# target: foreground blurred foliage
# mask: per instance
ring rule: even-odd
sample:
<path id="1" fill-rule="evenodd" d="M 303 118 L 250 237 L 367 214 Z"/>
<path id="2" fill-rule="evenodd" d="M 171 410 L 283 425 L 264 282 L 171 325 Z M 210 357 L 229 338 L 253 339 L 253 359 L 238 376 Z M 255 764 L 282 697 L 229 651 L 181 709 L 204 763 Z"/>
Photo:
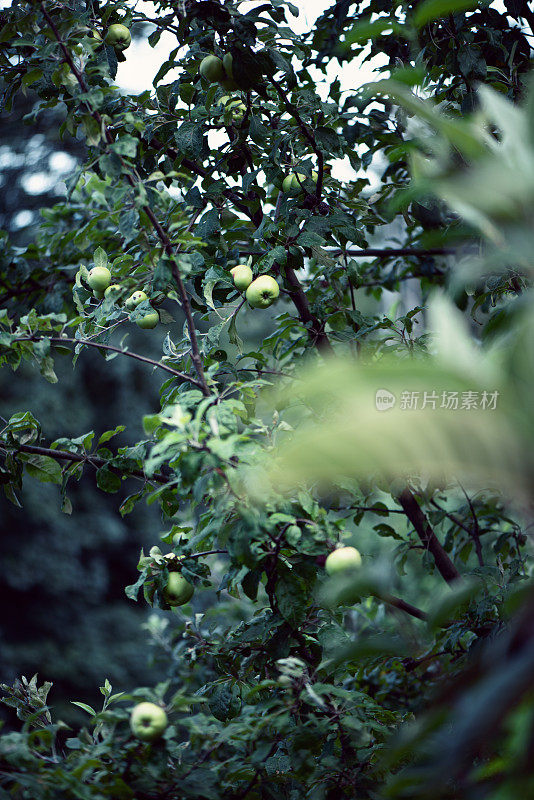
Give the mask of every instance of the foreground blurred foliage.
<path id="1" fill-rule="evenodd" d="M 30 95 L 27 124 L 56 111 L 59 135 L 81 142 L 85 158 L 32 233 L 2 236 L 0 354 L 3 379 L 0 480 L 10 510 L 6 524 L 20 527 L 25 502 L 36 526 L 29 538 L 8 539 L 4 607 L 15 600 L 23 631 L 6 616 L 7 664 L 1 690 L 9 721 L 0 734 L 0 793 L 7 798 L 192 798 L 232 800 L 426 798 L 434 800 L 507 800 L 532 793 L 534 631 L 532 627 L 532 394 L 534 369 L 530 256 L 534 150 L 528 74 L 531 64 L 528 5 L 427 0 L 421 3 L 336 2 L 305 37 L 291 31 L 292 4 L 158 0 L 150 15 L 124 0 L 111 4 L 18 3 L 2 13 L 3 114 Z M 146 93 L 124 96 L 114 83 L 120 63 L 131 56 L 108 39 L 111 24 L 143 31 L 154 48 L 164 32 L 177 40 Z M 253 273 L 277 281 L 281 298 L 268 309 L 251 308 L 234 286 L 230 269 L 250 259 Z M 131 709 L 146 700 L 164 708 L 169 724 L 153 742 L 129 724 Z M 375 55 L 376 82 L 347 90 L 331 72 L 334 61 L 362 63 Z M 340 544 L 359 548 L 362 565 L 334 575 L 325 570 L 326 557 Z M 178 606 L 168 584 L 177 572 L 192 588 L 191 601 Z M 212 54 L 220 83 L 202 77 L 198 68 Z M 94 268 L 113 285 L 108 295 L 92 284 Z M 91 686 L 69 695 L 76 668 Z M 228 113 L 228 92 L 240 100 L 242 115 Z M 83 721 L 57 706 L 58 689 Z M 52 496 L 64 515 L 57 526 L 49 512 Z M 282 191 L 289 173 L 300 176 L 293 192 Z M 376 410 L 377 391 L 384 402 L 396 401 L 395 409 Z M 342 179 L 341 162 L 355 170 L 353 180 Z M 144 619 L 141 633 L 130 639 L 133 621 Z M 147 313 L 156 318 L 154 331 L 142 327 Z"/>

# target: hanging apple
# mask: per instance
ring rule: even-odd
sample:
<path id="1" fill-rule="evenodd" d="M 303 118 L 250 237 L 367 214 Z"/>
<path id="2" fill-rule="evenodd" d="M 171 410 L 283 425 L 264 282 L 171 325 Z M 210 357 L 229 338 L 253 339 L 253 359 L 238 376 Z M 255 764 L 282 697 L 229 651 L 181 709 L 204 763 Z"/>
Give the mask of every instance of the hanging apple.
<path id="1" fill-rule="evenodd" d="M 251 285 L 253 278 L 253 274 L 251 268 L 246 264 L 242 264 L 234 267 L 230 270 L 233 278 L 234 284 L 239 291 L 244 291 Z"/>
<path id="2" fill-rule="evenodd" d="M 275 279 L 268 275 L 261 275 L 253 281 L 248 287 L 246 291 L 246 299 L 253 308 L 268 308 L 278 298 L 280 291 L 279 285 Z"/>
<path id="3" fill-rule="evenodd" d="M 111 282 L 111 273 L 107 267 L 98 266 L 91 269 L 88 274 L 87 281 L 88 284 L 94 291 L 103 293 L 109 286 Z"/>
<path id="4" fill-rule="evenodd" d="M 171 606 L 178 606 L 186 604 L 192 597 L 194 593 L 194 586 L 187 581 L 179 572 L 170 572 L 168 581 L 163 593 L 164 600 Z"/>
<path id="5" fill-rule="evenodd" d="M 121 52 L 129 47 L 131 43 L 131 35 L 129 29 L 121 23 L 111 24 L 106 33 L 105 40 L 108 45 Z"/>
<path id="6" fill-rule="evenodd" d="M 168 721 L 167 715 L 163 708 L 151 702 L 143 702 L 136 705 L 133 710 L 130 717 L 130 726 L 132 731 L 135 736 L 143 741 L 150 742 L 156 740 L 161 737 L 167 727 Z"/>
<path id="7" fill-rule="evenodd" d="M 282 188 L 283 192 L 288 194 L 295 195 L 304 190 L 304 184 L 307 179 L 306 175 L 302 173 L 290 173 L 283 179 Z M 311 180 L 316 184 L 318 179 L 318 174 L 316 170 L 312 170 Z"/>
<path id="8" fill-rule="evenodd" d="M 213 54 L 210 54 L 203 59 L 200 64 L 199 71 L 202 77 L 203 77 L 211 83 L 218 82 L 225 78 L 225 72 L 222 60 Z"/>
<path id="9" fill-rule="evenodd" d="M 152 329 L 156 327 L 159 322 L 159 316 L 158 312 L 152 309 L 139 318 L 135 319 L 135 323 L 142 329 Z"/>
<path id="10" fill-rule="evenodd" d="M 329 575 L 333 575 L 352 570 L 361 566 L 362 560 L 360 553 L 356 548 L 349 546 L 345 546 L 337 549 L 330 553 L 327 558 L 325 564 L 325 569 Z"/>
<path id="11" fill-rule="evenodd" d="M 148 296 L 144 291 L 138 290 L 133 293 L 125 302 L 125 307 L 130 310 L 140 305 L 143 301 L 148 300 Z"/>

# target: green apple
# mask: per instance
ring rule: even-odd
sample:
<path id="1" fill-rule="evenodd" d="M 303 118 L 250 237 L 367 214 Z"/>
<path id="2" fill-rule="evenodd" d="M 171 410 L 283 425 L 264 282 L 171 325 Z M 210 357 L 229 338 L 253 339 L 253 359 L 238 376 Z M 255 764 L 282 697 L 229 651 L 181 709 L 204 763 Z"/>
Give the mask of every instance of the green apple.
<path id="1" fill-rule="evenodd" d="M 104 292 L 93 290 L 93 295 L 96 299 L 101 300 L 104 298 L 105 294 Z"/>
<path id="2" fill-rule="evenodd" d="M 232 79 L 228 78 L 222 78 L 219 82 L 222 87 L 228 91 L 235 91 L 239 89 L 239 87 L 236 82 Z"/>
<path id="3" fill-rule="evenodd" d="M 104 267 L 93 267 L 88 274 L 87 282 L 91 289 L 100 292 L 104 292 L 109 286 L 111 282 L 111 274 L 108 268 Z"/>
<path id="4" fill-rule="evenodd" d="M 268 308 L 278 298 L 280 291 L 279 285 L 274 278 L 268 275 L 262 275 L 251 282 L 246 291 L 246 299 L 253 308 Z"/>
<path id="5" fill-rule="evenodd" d="M 170 606 L 179 606 L 189 602 L 194 593 L 194 588 L 179 572 L 171 572 L 166 586 L 163 593 L 163 597 Z"/>
<path id="6" fill-rule="evenodd" d="M 251 268 L 246 264 L 242 264 L 234 267 L 230 270 L 236 287 L 239 291 L 244 291 L 251 285 L 253 278 L 253 274 Z"/>
<path id="7" fill-rule="evenodd" d="M 133 293 L 125 302 L 125 307 L 130 310 L 140 305 L 143 301 L 148 300 L 148 296 L 144 291 L 138 290 Z"/>
<path id="8" fill-rule="evenodd" d="M 232 99 L 229 95 L 225 95 L 218 101 L 218 105 L 222 105 L 225 112 L 229 112 L 233 120 L 237 122 L 241 121 L 246 113 L 247 107 L 240 99 Z"/>
<path id="9" fill-rule="evenodd" d="M 282 188 L 283 192 L 294 195 L 304 190 L 303 189 L 303 185 L 307 179 L 307 176 L 302 173 L 290 173 L 283 179 Z M 317 183 L 318 177 L 317 171 L 313 170 L 312 173 L 311 180 L 315 183 Z"/>
<path id="10" fill-rule="evenodd" d="M 242 121 L 247 109 L 246 105 L 242 102 L 239 102 L 230 109 L 232 118 L 236 122 L 240 122 Z"/>
<path id="11" fill-rule="evenodd" d="M 224 55 L 222 62 L 224 74 L 218 81 L 223 87 L 229 91 L 234 91 L 239 88 L 234 79 L 233 70 L 233 58 L 230 52 Z"/>
<path id="12" fill-rule="evenodd" d="M 122 51 L 128 48 L 131 43 L 131 35 L 129 30 L 124 24 L 117 23 L 110 26 L 106 32 L 105 41 L 117 50 Z"/>
<path id="13" fill-rule="evenodd" d="M 104 292 L 104 296 L 107 297 L 111 295 L 114 297 L 119 294 L 119 293 L 122 289 L 122 287 L 118 284 L 112 284 L 106 288 Z"/>
<path id="14" fill-rule="evenodd" d="M 211 83 L 218 82 L 226 77 L 222 59 L 212 54 L 205 57 L 201 62 L 199 69 L 200 75 Z"/>
<path id="15" fill-rule="evenodd" d="M 327 558 L 325 564 L 325 569 L 329 575 L 334 575 L 355 569 L 361 566 L 362 560 L 360 553 L 356 548 L 349 546 L 345 546 L 337 549 L 330 553 Z"/>
<path id="16" fill-rule="evenodd" d="M 224 70 L 226 77 L 230 79 L 230 80 L 234 80 L 233 69 L 233 57 L 231 53 L 226 53 L 223 57 L 222 61 Z"/>
<path id="17" fill-rule="evenodd" d="M 160 738 L 164 732 L 168 723 L 168 719 L 166 713 L 162 707 L 150 702 L 142 702 L 135 706 L 130 717 L 130 726 L 132 731 L 135 736 L 143 741 L 151 742 Z"/>
<path id="18" fill-rule="evenodd" d="M 143 329 L 152 329 L 156 327 L 159 322 L 159 315 L 157 311 L 151 310 L 144 314 L 144 316 L 137 318 L 135 321 L 138 326 Z"/>

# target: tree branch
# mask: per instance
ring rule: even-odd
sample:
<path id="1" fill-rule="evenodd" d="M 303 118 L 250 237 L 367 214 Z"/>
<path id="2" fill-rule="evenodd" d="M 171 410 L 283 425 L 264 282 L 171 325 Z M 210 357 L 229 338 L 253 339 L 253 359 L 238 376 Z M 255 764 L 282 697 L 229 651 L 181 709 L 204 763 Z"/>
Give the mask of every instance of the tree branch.
<path id="1" fill-rule="evenodd" d="M 312 132 L 302 119 L 296 106 L 292 103 L 281 85 L 272 75 L 270 79 L 278 94 L 282 100 L 287 110 L 295 120 L 299 128 L 313 150 L 317 157 L 318 177 L 315 194 L 317 203 L 320 201 L 322 191 L 324 170 L 324 157 L 322 152 L 318 145 Z"/>
<path id="2" fill-rule="evenodd" d="M 533 36 L 534 34 L 534 13 L 529 5 L 528 0 L 521 0 L 521 7 L 520 16 L 525 19 L 528 23 L 531 29 Z"/>
<path id="3" fill-rule="evenodd" d="M 252 212 L 242 196 L 235 190 L 229 188 L 222 191 L 222 194 L 233 203 L 236 208 L 247 216 L 257 228 L 261 224 L 263 217 L 263 212 L 261 209 L 256 212 Z M 181 164 L 192 172 L 200 177 L 206 177 L 209 173 L 207 169 L 188 158 L 182 158 Z M 180 156 L 179 151 L 162 143 L 157 137 L 152 137 L 150 144 L 154 146 L 157 150 L 164 150 L 171 158 L 176 159 Z"/>
<path id="4" fill-rule="evenodd" d="M 438 570 L 444 579 L 449 584 L 462 577 L 452 562 L 436 536 L 427 519 L 409 488 L 407 486 L 398 497 L 398 501 L 404 510 L 425 548 L 433 555 L 436 566 Z"/>
<path id="5" fill-rule="evenodd" d="M 332 354 L 333 350 L 329 340 L 324 331 L 324 326 L 310 311 L 307 298 L 299 281 L 293 269 L 287 266 L 283 268 L 288 282 L 291 288 L 288 292 L 299 314 L 300 319 L 308 329 L 309 336 L 313 344 L 326 353 Z"/>
<path id="6" fill-rule="evenodd" d="M 377 598 L 385 603 L 418 619 L 425 621 L 428 619 L 428 615 L 420 609 L 401 599 L 392 595 L 381 595 Z"/>
<path id="7" fill-rule="evenodd" d="M 191 357 L 199 379 L 199 384 L 201 389 L 206 396 L 210 396 L 210 391 L 208 387 L 204 373 L 203 364 L 200 354 L 191 305 L 189 301 L 175 257 L 172 245 L 166 233 L 152 211 L 148 206 L 144 206 L 143 209 L 147 215 L 163 245 L 165 251 L 172 261 L 172 272 L 180 294 L 183 309 L 185 314 L 191 347 Z"/>
<path id="8" fill-rule="evenodd" d="M 449 255 L 453 254 L 457 251 L 452 248 L 436 248 L 422 249 L 405 247 L 407 248 L 369 248 L 332 251 L 326 250 L 329 255 L 337 256 L 345 253 L 351 257 L 364 258 L 371 256 L 376 257 L 385 257 L 406 256 L 424 258 L 428 256 L 441 255 Z"/>
<path id="9" fill-rule="evenodd" d="M 330 256 L 335 257 L 347 254 L 353 258 L 366 258 L 370 257 L 385 258 L 402 256 L 424 258 L 428 256 L 443 255 L 452 255 L 458 251 L 453 248 L 438 248 L 422 249 L 405 247 L 407 248 L 376 248 L 348 249 L 346 250 L 321 248 Z M 240 252 L 244 255 L 253 255 L 262 256 L 261 252 L 243 249 Z"/>
<path id="10" fill-rule="evenodd" d="M 208 396 L 210 392 L 205 378 L 202 361 L 200 357 L 195 327 L 192 315 L 191 305 L 180 274 L 171 242 L 163 228 L 148 205 L 143 205 L 142 209 L 146 214 L 163 246 L 166 253 L 171 259 L 173 264 L 173 275 L 177 285 L 186 319 L 191 344 L 192 360 L 198 375 L 201 390 Z M 45 6 L 42 1 L 40 5 L 43 14 L 49 25 L 71 69 L 83 91 L 87 92 L 88 88 L 82 75 L 76 66 L 54 22 L 46 10 Z M 113 137 L 107 126 L 105 125 L 99 112 L 84 101 L 84 105 L 98 123 L 108 144 L 113 144 Z M 130 173 L 125 173 L 126 179 L 134 189 L 136 182 Z"/>
<path id="11" fill-rule="evenodd" d="M 128 471 L 115 466 L 109 463 L 109 460 L 87 454 L 72 453 L 72 452 L 19 443 L 13 444 L 0 443 L 0 447 L 14 448 L 17 452 L 23 452 L 50 457 L 54 459 L 69 461 L 75 463 L 87 463 L 97 468 L 107 466 L 112 471 L 122 476 L 126 474 L 130 476 L 140 478 L 147 482 L 154 481 L 161 484 L 169 483 L 170 479 L 161 473 L 157 473 L 149 478 L 142 470 L 136 470 Z"/>
<path id="12" fill-rule="evenodd" d="M 13 341 L 41 341 L 48 340 L 53 343 L 78 345 L 78 344 L 112 352 L 132 358 L 144 363 L 150 364 L 163 370 L 182 380 L 202 388 L 200 382 L 185 373 L 179 371 L 161 362 L 149 358 L 133 352 L 109 345 L 85 339 L 79 339 L 64 337 L 30 336 L 28 337 L 18 337 Z"/>

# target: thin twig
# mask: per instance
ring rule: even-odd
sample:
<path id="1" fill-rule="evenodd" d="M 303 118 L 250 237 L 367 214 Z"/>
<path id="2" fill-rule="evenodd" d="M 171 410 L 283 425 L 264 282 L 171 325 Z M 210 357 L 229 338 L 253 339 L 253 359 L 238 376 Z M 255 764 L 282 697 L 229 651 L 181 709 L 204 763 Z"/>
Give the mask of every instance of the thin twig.
<path id="1" fill-rule="evenodd" d="M 460 487 L 468 503 L 473 520 L 473 526 L 469 533 L 473 539 L 478 560 L 479 566 L 483 567 L 484 563 L 480 538 L 480 531 L 478 521 L 472 502 L 462 484 L 460 483 Z"/>
<path id="2" fill-rule="evenodd" d="M 191 305 L 178 268 L 173 247 L 167 234 L 148 205 L 141 206 L 149 219 L 167 255 L 171 258 L 173 266 L 173 276 L 177 285 L 186 319 L 191 346 L 192 358 L 199 379 L 200 387 L 205 395 L 209 395 L 210 391 L 205 378 L 202 360 L 200 356 Z M 63 42 L 60 34 L 52 19 L 46 10 L 45 6 L 42 1 L 40 5 L 43 14 L 49 25 L 70 67 L 84 92 L 88 91 L 84 78 L 76 66 L 67 48 Z M 99 112 L 84 100 L 83 104 L 98 123 L 108 144 L 113 144 L 113 137 L 109 129 L 104 123 Z M 136 182 L 130 173 L 126 173 L 126 179 L 134 189 Z"/>
<path id="3" fill-rule="evenodd" d="M 321 197 L 323 183 L 324 165 L 324 157 L 310 128 L 303 121 L 296 106 L 291 101 L 279 82 L 271 75 L 270 79 L 278 94 L 282 100 L 287 110 L 295 120 L 302 133 L 310 145 L 317 157 L 317 167 L 318 177 L 316 187 L 316 199 L 318 203 Z"/>
<path id="4" fill-rule="evenodd" d="M 200 382 L 185 373 L 179 371 L 161 362 L 149 358 L 133 352 L 87 339 L 79 339 L 64 337 L 29 336 L 27 337 L 18 337 L 12 341 L 42 341 L 47 340 L 54 343 L 65 344 L 82 345 L 108 351 L 129 357 L 144 363 L 148 363 L 169 373 L 176 377 L 188 382 L 201 388 Z"/>
<path id="5" fill-rule="evenodd" d="M 171 478 L 167 477 L 161 473 L 157 473 L 149 477 L 141 470 L 133 470 L 129 471 L 109 463 L 109 460 L 89 454 L 83 454 L 26 444 L 17 443 L 9 444 L 2 442 L 0 447 L 14 449 L 18 452 L 22 452 L 45 456 L 55 459 L 69 461 L 79 463 L 87 463 L 97 468 L 106 466 L 112 471 L 120 475 L 128 475 L 132 477 L 140 478 L 147 482 L 151 480 L 164 484 L 170 482 Z"/>

